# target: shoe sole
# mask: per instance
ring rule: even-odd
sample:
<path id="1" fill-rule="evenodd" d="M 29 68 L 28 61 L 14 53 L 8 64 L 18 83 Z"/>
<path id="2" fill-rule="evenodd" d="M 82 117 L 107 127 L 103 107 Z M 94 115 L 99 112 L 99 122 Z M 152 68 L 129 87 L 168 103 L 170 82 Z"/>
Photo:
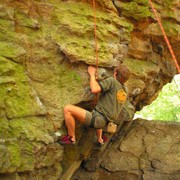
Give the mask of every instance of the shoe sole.
<path id="1" fill-rule="evenodd" d="M 76 144 L 76 142 L 68 143 L 60 141 L 58 141 L 56 142 L 62 145 L 72 145 Z"/>

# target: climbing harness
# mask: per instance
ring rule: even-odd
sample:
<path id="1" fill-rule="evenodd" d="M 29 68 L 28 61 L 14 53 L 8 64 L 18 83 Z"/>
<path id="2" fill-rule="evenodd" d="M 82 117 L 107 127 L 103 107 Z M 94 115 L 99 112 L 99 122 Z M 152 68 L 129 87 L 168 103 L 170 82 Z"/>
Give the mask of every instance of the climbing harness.
<path id="1" fill-rule="evenodd" d="M 167 36 L 164 29 L 160 19 L 157 13 L 157 10 L 155 9 L 153 4 L 151 0 L 149 0 L 149 3 L 153 11 L 153 13 L 154 13 L 156 18 L 161 30 L 164 37 L 166 43 L 173 59 L 175 64 L 178 71 L 179 74 L 180 72 L 180 68 L 175 55 L 171 45 Z"/>

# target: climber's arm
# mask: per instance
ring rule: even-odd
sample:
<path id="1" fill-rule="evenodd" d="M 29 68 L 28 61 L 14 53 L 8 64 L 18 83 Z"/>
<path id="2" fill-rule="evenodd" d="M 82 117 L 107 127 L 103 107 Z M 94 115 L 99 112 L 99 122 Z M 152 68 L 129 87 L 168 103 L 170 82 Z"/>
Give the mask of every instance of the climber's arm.
<path id="1" fill-rule="evenodd" d="M 90 84 L 91 92 L 93 93 L 97 93 L 101 91 L 101 88 L 96 79 L 95 72 L 96 72 L 96 68 L 93 66 L 89 66 L 88 68 L 88 72 L 90 76 Z"/>

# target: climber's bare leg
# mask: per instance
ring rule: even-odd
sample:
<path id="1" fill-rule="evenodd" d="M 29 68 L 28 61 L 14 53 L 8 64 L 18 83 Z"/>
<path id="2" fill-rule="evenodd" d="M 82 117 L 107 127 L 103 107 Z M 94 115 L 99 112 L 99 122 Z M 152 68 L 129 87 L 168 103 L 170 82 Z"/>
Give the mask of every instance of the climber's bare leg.
<path id="1" fill-rule="evenodd" d="M 103 143 L 102 134 L 102 129 L 97 129 L 96 131 L 97 139 L 99 143 Z"/>
<path id="2" fill-rule="evenodd" d="M 75 119 L 82 123 L 84 123 L 86 115 L 86 110 L 82 108 L 72 105 L 68 105 L 64 107 L 64 112 L 65 122 L 67 127 L 68 133 L 68 135 L 72 137 L 72 139 L 70 140 L 74 141 L 76 140 L 75 135 Z"/>

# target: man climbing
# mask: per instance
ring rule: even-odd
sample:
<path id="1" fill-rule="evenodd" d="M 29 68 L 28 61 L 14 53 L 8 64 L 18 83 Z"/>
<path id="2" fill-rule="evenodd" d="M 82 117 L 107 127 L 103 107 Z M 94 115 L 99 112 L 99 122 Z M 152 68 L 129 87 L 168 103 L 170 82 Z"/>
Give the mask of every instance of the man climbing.
<path id="1" fill-rule="evenodd" d="M 61 144 L 73 144 L 76 142 L 75 133 L 75 120 L 76 120 L 82 123 L 87 126 L 92 127 L 96 129 L 97 140 L 100 145 L 104 144 L 105 139 L 103 139 L 102 134 L 102 130 L 106 125 L 108 121 L 112 121 L 115 122 L 119 115 L 121 111 L 123 105 L 126 100 L 126 91 L 124 85 L 124 84 L 128 79 L 130 75 L 130 72 L 128 68 L 124 65 L 119 65 L 119 66 L 115 68 L 113 76 L 99 82 L 96 79 L 95 72 L 96 74 L 96 69 L 93 65 L 88 67 L 88 72 L 90 76 L 90 85 L 91 91 L 92 93 L 96 93 L 101 92 L 101 94 L 98 100 L 97 104 L 95 108 L 92 112 L 90 112 L 82 108 L 72 105 L 68 105 L 64 107 L 64 111 L 65 123 L 67 127 L 67 130 L 68 134 L 59 140 L 60 145 Z"/>

